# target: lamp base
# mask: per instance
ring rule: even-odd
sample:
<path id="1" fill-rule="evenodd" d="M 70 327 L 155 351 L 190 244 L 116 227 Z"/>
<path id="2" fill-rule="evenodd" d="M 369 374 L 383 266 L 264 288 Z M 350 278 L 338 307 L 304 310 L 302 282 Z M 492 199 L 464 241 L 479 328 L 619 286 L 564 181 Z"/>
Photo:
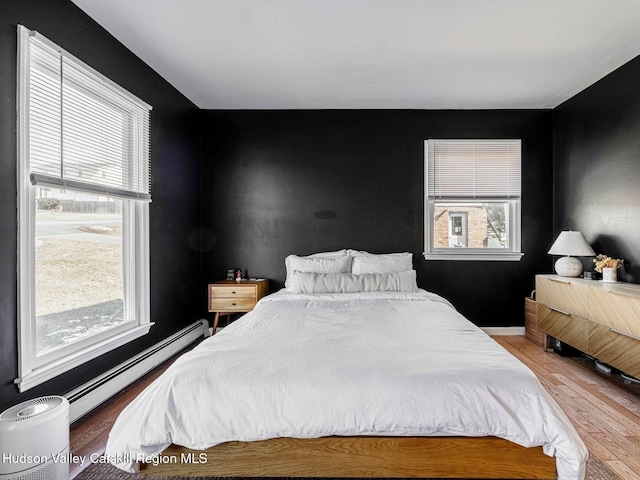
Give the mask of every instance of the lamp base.
<path id="1" fill-rule="evenodd" d="M 583 264 L 578 258 L 566 256 L 564 257 L 560 257 L 555 263 L 555 270 L 558 275 L 568 277 L 578 277 L 582 275 L 583 269 Z"/>

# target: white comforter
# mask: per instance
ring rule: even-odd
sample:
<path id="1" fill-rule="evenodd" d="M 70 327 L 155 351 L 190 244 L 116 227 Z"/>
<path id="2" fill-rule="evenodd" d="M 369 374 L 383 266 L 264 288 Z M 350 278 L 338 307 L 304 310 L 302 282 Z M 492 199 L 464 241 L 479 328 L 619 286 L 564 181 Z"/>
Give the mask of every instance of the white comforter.
<path id="1" fill-rule="evenodd" d="M 497 436 L 524 446 L 543 446 L 545 453 L 556 457 L 559 480 L 583 480 L 587 451 L 570 422 L 530 370 L 438 296 L 424 291 L 413 293 L 295 294 L 282 291 L 262 299 L 254 310 L 180 358 L 122 412 L 110 434 L 105 457 L 119 468 L 133 472 L 136 458 L 158 454 L 171 443 L 199 450 L 232 440 L 247 441 L 281 437 L 316 437 L 336 435 Z"/>

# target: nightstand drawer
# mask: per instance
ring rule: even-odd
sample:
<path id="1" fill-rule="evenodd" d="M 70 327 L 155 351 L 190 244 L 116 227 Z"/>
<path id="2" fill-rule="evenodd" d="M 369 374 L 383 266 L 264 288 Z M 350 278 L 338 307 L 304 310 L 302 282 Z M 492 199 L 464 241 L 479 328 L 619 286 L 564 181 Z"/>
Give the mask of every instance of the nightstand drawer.
<path id="1" fill-rule="evenodd" d="M 235 286 L 223 285 L 225 286 L 210 285 L 210 295 L 213 302 L 214 299 L 231 298 L 247 298 L 256 299 L 256 285 L 241 285 Z"/>
<path id="2" fill-rule="evenodd" d="M 256 305 L 258 301 L 268 293 L 268 281 L 265 279 L 257 279 L 255 280 L 243 280 L 242 282 L 230 281 L 221 281 L 214 283 L 208 285 L 208 300 L 209 312 L 216 312 L 213 324 L 213 333 L 215 334 L 218 325 L 220 314 L 226 314 L 228 318 L 231 313 L 243 313 L 250 312 Z"/>
<path id="3" fill-rule="evenodd" d="M 254 297 L 245 297 L 239 296 L 236 298 L 210 298 L 210 311 L 229 312 L 244 312 L 252 310 L 255 307 L 256 301 Z"/>

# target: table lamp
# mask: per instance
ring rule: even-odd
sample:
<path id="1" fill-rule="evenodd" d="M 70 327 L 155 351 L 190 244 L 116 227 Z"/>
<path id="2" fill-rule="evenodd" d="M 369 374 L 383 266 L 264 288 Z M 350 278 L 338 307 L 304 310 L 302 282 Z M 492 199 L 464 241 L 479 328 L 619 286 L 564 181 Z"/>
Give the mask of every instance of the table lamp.
<path id="1" fill-rule="evenodd" d="M 555 255 L 563 255 L 555 262 L 555 270 L 558 275 L 569 277 L 577 277 L 581 275 L 583 270 L 583 266 L 581 261 L 574 257 L 583 256 L 595 256 L 595 253 L 580 231 L 562 231 L 557 238 L 548 252 L 548 254 Z"/>

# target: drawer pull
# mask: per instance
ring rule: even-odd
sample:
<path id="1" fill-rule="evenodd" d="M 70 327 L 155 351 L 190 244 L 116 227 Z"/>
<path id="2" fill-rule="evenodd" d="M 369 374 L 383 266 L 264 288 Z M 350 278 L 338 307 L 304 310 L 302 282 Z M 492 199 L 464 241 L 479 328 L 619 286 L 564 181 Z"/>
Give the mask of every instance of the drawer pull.
<path id="1" fill-rule="evenodd" d="M 549 280 L 554 282 L 567 284 L 571 284 L 571 281 L 566 280 L 562 280 L 555 278 L 549 278 Z"/>
<path id="2" fill-rule="evenodd" d="M 571 314 L 567 312 L 551 306 L 548 306 L 549 309 L 562 314 L 565 315 L 570 316 Z M 563 281 L 562 283 L 564 283 Z"/>
<path id="3" fill-rule="evenodd" d="M 640 338 L 622 331 L 616 330 L 618 329 L 609 328 L 610 331 L 630 338 L 635 340 L 640 341 Z"/>
<path id="4" fill-rule="evenodd" d="M 619 291 L 608 290 L 609 293 L 615 295 L 632 298 L 640 299 L 640 295 L 636 294 Z"/>

